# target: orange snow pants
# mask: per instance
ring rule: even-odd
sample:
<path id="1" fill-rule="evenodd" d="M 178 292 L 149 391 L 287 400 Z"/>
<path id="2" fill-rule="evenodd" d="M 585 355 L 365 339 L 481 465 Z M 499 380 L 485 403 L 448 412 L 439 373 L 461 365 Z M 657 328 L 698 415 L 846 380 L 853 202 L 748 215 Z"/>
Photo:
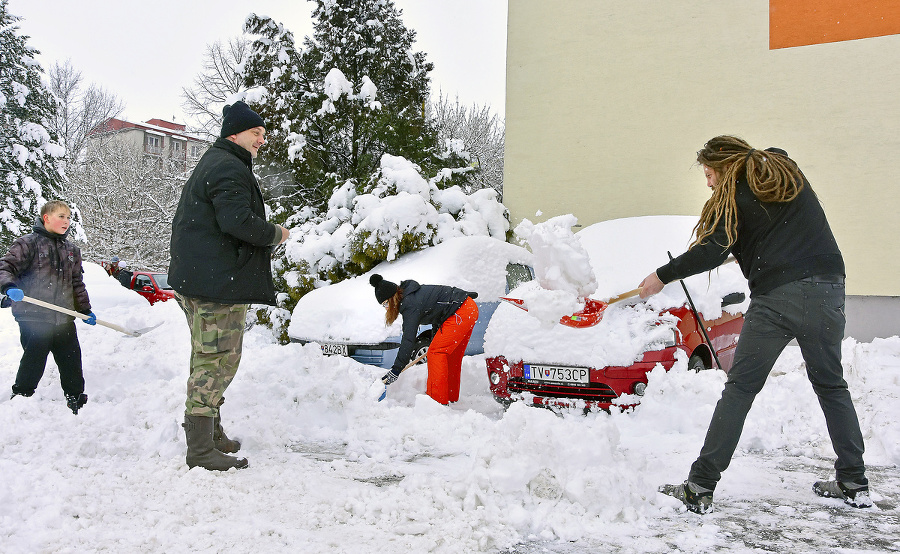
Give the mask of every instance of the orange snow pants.
<path id="1" fill-rule="evenodd" d="M 426 393 L 437 402 L 445 405 L 459 400 L 461 368 L 462 360 L 478 316 L 478 309 L 476 303 L 471 298 L 467 298 L 457 311 L 443 323 L 431 342 L 427 354 L 428 375 Z"/>

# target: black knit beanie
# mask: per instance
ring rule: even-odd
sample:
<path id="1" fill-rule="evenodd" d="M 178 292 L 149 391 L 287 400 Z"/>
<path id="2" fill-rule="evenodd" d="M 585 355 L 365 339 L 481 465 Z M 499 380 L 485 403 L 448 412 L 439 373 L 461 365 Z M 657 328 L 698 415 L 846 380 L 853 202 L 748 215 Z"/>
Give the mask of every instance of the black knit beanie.
<path id="1" fill-rule="evenodd" d="M 266 127 L 263 119 L 246 104 L 242 101 L 238 101 L 231 105 L 226 105 L 223 109 L 223 120 L 220 137 L 224 138 L 257 127 Z"/>
<path id="2" fill-rule="evenodd" d="M 376 299 L 379 303 L 383 303 L 394 295 L 399 288 L 395 283 L 384 280 L 382 276 L 378 274 L 373 274 L 370 278 L 370 284 L 374 287 Z"/>

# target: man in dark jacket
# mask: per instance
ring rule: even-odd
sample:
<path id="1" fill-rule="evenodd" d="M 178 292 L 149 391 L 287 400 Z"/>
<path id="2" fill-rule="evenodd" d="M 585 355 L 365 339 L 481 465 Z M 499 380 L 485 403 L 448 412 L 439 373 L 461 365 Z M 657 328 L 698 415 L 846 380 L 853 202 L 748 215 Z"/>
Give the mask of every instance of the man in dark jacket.
<path id="1" fill-rule="evenodd" d="M 192 338 L 191 373 L 188 381 L 184 428 L 187 442 L 187 466 L 218 470 L 248 467 L 247 459 L 226 455 L 238 451 L 241 443 L 227 438 L 222 428 L 219 410 L 224 400 L 224 392 L 235 376 L 241 357 L 242 339 L 247 311 L 250 303 L 275 304 L 275 292 L 270 262 L 272 247 L 286 241 L 289 235 L 285 228 L 266 221 L 263 197 L 252 169 L 252 160 L 265 141 L 265 122 L 243 102 L 239 101 L 223 109 L 224 118 L 220 136 L 200 160 L 184 187 L 172 226 L 169 282 L 176 292 L 176 299 L 186 315 Z"/>
<path id="2" fill-rule="evenodd" d="M 737 447 L 747 414 L 781 352 L 795 338 L 805 361 L 807 375 L 819 400 L 837 458 L 835 465 L 836 479 L 814 482 L 813 489 L 817 495 L 840 498 L 853 507 L 872 506 L 863 458 L 864 443 L 857 416 L 841 366 L 841 346 L 845 325 L 845 269 L 842 255 L 816 195 L 794 161 L 781 149 L 756 150 L 738 137 L 722 136 L 709 140 L 697 156 L 712 192 L 695 230 L 696 237 L 689 251 L 660 267 L 641 282 L 642 299 L 660 291 L 665 284 L 718 266 L 733 253 L 749 283 L 751 297 L 732 366 L 708 430 L 705 442 L 684 483 L 662 487 L 659 491 L 680 499 L 690 511 L 704 513 L 712 509 L 713 492 Z"/>

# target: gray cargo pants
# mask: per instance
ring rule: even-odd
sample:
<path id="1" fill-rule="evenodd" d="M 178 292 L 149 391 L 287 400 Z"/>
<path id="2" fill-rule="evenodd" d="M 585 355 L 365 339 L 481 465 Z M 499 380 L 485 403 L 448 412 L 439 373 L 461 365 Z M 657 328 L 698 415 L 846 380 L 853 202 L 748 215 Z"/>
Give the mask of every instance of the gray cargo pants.
<path id="1" fill-rule="evenodd" d="M 728 466 L 739 441 L 745 420 L 755 397 L 762 388 L 777 358 L 792 339 L 796 338 L 806 365 L 807 375 L 818 398 L 837 459 L 835 465 L 837 480 L 867 484 L 863 459 L 864 445 L 857 416 L 841 367 L 841 345 L 845 324 L 845 292 L 843 280 L 825 275 L 789 283 L 752 299 L 746 315 L 735 356 L 722 396 L 715 409 L 700 455 L 691 467 L 689 481 L 713 490 Z"/>
<path id="2" fill-rule="evenodd" d="M 209 417 L 217 417 L 219 408 L 224 400 L 224 392 L 235 377 L 242 356 L 242 341 L 248 308 L 248 304 L 220 304 L 183 296 L 176 293 L 175 299 L 184 312 L 191 332 L 191 345 L 190 374 L 187 385 L 186 415 Z"/>

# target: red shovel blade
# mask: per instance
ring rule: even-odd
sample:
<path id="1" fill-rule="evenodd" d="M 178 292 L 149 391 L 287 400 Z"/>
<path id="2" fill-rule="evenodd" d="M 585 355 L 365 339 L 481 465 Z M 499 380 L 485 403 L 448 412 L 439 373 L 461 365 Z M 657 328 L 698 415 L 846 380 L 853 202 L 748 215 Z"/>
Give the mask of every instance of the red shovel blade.
<path id="1" fill-rule="evenodd" d="M 569 316 L 565 316 L 560 319 L 560 324 L 575 328 L 585 328 L 595 326 L 601 321 L 603 314 L 609 305 L 624 299 L 632 297 L 640 293 L 640 287 L 614 297 L 605 302 L 600 301 L 589 298 L 585 298 L 585 307 L 581 310 Z M 527 312 L 528 310 L 526 303 L 523 299 L 504 297 L 500 297 L 500 300 L 505 301 Z"/>
<path id="2" fill-rule="evenodd" d="M 569 316 L 565 316 L 560 319 L 560 324 L 571 327 L 580 328 L 589 327 L 597 324 L 600 320 L 608 304 L 588 298 L 585 303 L 585 308 Z M 500 297 L 501 300 L 511 304 L 525 311 L 529 311 L 526 302 L 522 299 L 504 297 Z"/>
<path id="3" fill-rule="evenodd" d="M 576 312 L 570 316 L 565 316 L 560 320 L 560 324 L 575 328 L 584 328 L 593 326 L 599 323 L 602 318 L 604 312 L 608 306 L 608 303 L 603 302 L 588 298 L 585 302 L 585 307 L 583 310 Z"/>

